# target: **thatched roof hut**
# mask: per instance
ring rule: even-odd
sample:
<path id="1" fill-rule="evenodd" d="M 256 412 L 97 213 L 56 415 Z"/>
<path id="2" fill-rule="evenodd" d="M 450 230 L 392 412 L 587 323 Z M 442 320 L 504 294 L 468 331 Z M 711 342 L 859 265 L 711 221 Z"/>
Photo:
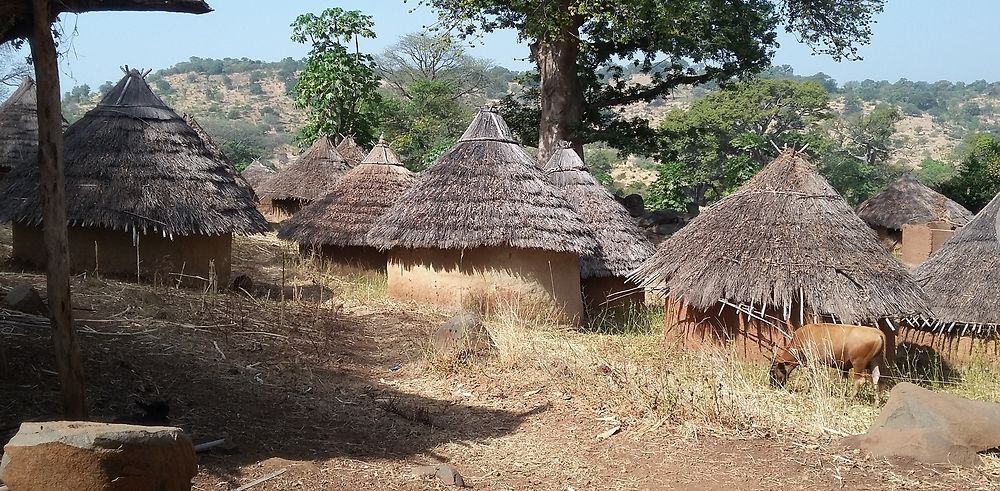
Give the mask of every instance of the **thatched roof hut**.
<path id="1" fill-rule="evenodd" d="M 715 336 L 744 335 L 751 324 L 761 322 L 783 331 L 814 320 L 832 320 L 847 323 L 874 323 L 880 320 L 927 311 L 926 296 L 908 273 L 877 240 L 875 234 L 801 154 L 787 149 L 735 192 L 717 202 L 660 245 L 656 253 L 632 275 L 643 286 L 662 290 L 667 296 L 668 304 L 684 306 L 673 313 L 688 318 L 701 329 L 714 329 Z M 774 343 L 785 339 L 755 332 L 753 342 L 768 355 Z M 726 332 L 707 326 L 712 322 L 724 324 Z M 739 314 L 740 319 L 722 317 L 726 310 Z M 708 312 L 723 319 L 705 319 Z M 684 323 L 676 317 L 667 321 Z"/>
<path id="2" fill-rule="evenodd" d="M 882 228 L 892 230 L 902 230 L 903 224 L 921 224 L 939 221 L 946 221 L 962 227 L 972 220 L 974 214 L 961 205 L 923 184 L 912 174 L 906 173 L 892 183 L 883 191 L 860 204 L 857 209 L 858 215 L 873 228 Z"/>
<path id="3" fill-rule="evenodd" d="M 155 255 L 139 259 L 157 272 L 184 263 L 188 274 L 198 274 L 212 260 L 218 277 L 228 273 L 230 235 L 262 233 L 269 227 L 256 209 L 251 191 L 237 181 L 230 165 L 212 155 L 196 132 L 176 113 L 154 94 L 139 72 L 133 69 L 89 112 L 65 131 L 65 165 L 67 216 L 70 227 L 71 259 L 76 270 L 99 265 L 102 271 L 111 272 L 121 265 L 125 271 L 136 272 L 135 241 L 139 242 L 140 253 Z M 33 263 L 44 250 L 31 250 L 41 238 L 42 211 L 37 166 L 19 166 L 0 185 L 0 221 L 15 223 L 14 256 Z M 121 248 L 132 248 L 131 256 Z"/>
<path id="4" fill-rule="evenodd" d="M 266 165 L 259 160 L 255 159 L 240 173 L 246 181 L 255 189 L 262 187 L 265 182 L 277 174 L 276 170 Z"/>
<path id="5" fill-rule="evenodd" d="M 390 263 L 399 262 L 402 278 L 389 277 L 391 294 L 395 282 L 413 287 L 399 295 L 416 295 L 422 288 L 448 296 L 447 300 L 456 304 L 455 295 L 468 293 L 473 281 L 484 281 L 494 286 L 500 282 L 493 273 L 517 276 L 510 281 L 528 283 L 544 290 L 557 307 L 573 317 L 582 313 L 579 278 L 579 256 L 594 253 L 596 244 L 587 226 L 516 141 L 500 115 L 490 110 L 481 110 L 457 143 L 421 174 L 421 179 L 375 225 L 369 234 L 370 243 L 384 249 L 390 249 Z M 437 272 L 460 270 L 451 283 L 442 280 L 434 286 L 406 277 L 411 273 L 427 278 L 442 278 Z"/>
<path id="6" fill-rule="evenodd" d="M 352 167 L 336 149 L 329 137 L 321 136 L 295 161 L 261 186 L 257 193 L 263 198 L 270 199 L 275 207 L 290 215 L 298 211 L 303 205 L 323 197 L 344 174 Z"/>
<path id="7" fill-rule="evenodd" d="M 254 189 L 241 173 L 237 171 L 232 161 L 214 141 L 207 132 L 193 116 L 185 113 L 182 117 L 185 121 L 196 133 L 202 141 L 206 148 L 214 159 L 224 162 L 228 165 L 230 171 L 239 186 L 243 187 L 253 195 L 255 202 L 257 199 Z"/>
<path id="8" fill-rule="evenodd" d="M 349 135 L 343 138 L 337 146 L 337 150 L 346 161 L 352 166 L 358 165 L 366 156 L 366 151 L 358 144 L 354 140 L 353 136 Z"/>
<path id="9" fill-rule="evenodd" d="M 903 263 L 912 268 L 926 260 L 931 253 L 942 245 L 959 228 L 967 224 L 974 215 L 964 207 L 921 183 L 917 178 L 910 174 L 904 174 L 881 193 L 862 203 L 857 210 L 860 217 L 873 228 L 887 247 L 898 254 Z"/>
<path id="10" fill-rule="evenodd" d="M 563 195 L 588 226 L 597 242 L 598 247 L 595 253 L 581 256 L 580 264 L 584 295 L 592 310 L 612 303 L 623 307 L 641 305 L 644 301 L 644 292 L 625 278 L 652 255 L 655 249 L 629 213 L 588 171 L 582 159 L 569 144 L 562 144 L 542 167 L 551 183 L 561 190 Z"/>
<path id="11" fill-rule="evenodd" d="M 341 263 L 358 265 L 375 269 L 386 269 L 386 257 L 384 253 L 371 246 L 366 237 L 376 220 L 382 217 L 417 180 L 416 175 L 406 168 L 395 153 L 381 139 L 365 159 L 341 178 L 326 196 L 306 206 L 292 217 L 283 222 L 278 234 L 278 238 L 295 241 L 311 249 L 318 249 L 324 257 Z"/>
<path id="12" fill-rule="evenodd" d="M 930 298 L 931 314 L 917 327 L 951 335 L 972 335 L 984 337 L 997 337 L 1000 321 L 1000 244 L 998 240 L 997 220 L 1000 209 L 1000 195 L 998 195 L 965 226 L 951 238 L 925 262 L 915 270 L 914 275 Z"/>
<path id="13" fill-rule="evenodd" d="M 37 157 L 38 133 L 35 83 L 31 78 L 25 77 L 17 89 L 0 107 L 0 178 L 7 174 L 10 170 L 24 162 L 34 163 Z"/>

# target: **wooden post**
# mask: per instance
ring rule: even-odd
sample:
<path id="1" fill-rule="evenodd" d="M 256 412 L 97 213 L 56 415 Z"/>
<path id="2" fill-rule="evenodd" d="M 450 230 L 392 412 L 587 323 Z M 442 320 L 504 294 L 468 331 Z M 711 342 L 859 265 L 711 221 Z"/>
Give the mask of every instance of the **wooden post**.
<path id="1" fill-rule="evenodd" d="M 52 323 L 55 352 L 62 391 L 64 417 L 73 420 L 87 419 L 84 378 L 78 339 L 72 320 L 69 278 L 69 261 L 60 94 L 57 56 L 49 22 L 49 0 L 32 0 L 33 25 L 30 43 L 36 78 L 38 130 L 39 135 L 38 158 L 40 169 L 40 187 L 43 209 L 43 229 L 47 260 L 47 289 L 50 317 Z"/>

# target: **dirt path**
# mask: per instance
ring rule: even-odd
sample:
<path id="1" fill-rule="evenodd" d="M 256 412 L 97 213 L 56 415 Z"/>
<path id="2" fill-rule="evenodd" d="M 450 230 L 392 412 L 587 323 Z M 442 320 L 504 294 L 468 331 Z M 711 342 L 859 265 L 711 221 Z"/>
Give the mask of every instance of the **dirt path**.
<path id="1" fill-rule="evenodd" d="M 285 472 L 253 489 L 443 489 L 435 480 L 412 476 L 414 466 L 448 461 L 458 467 L 471 487 L 478 489 L 862 489 L 985 488 L 991 477 L 968 471 L 918 466 L 901 467 L 840 452 L 831 441 L 809 441 L 791 437 L 742 439 L 703 435 L 685 426 L 624 427 L 608 438 L 596 437 L 614 425 L 598 398 L 569 391 L 556 371 L 526 370 L 518 377 L 500 376 L 490 364 L 453 371 L 431 371 L 424 360 L 424 340 L 443 319 L 443 313 L 417 311 L 385 301 L 370 305 L 353 302 L 320 304 L 333 293 L 317 283 L 303 301 L 285 303 L 233 294 L 212 294 L 80 277 L 73 282 L 93 416 L 108 419 L 131 412 L 130 401 L 136 398 L 170 398 L 172 422 L 188 431 L 196 443 L 224 436 L 240 446 L 235 453 L 202 453 L 196 489 L 229 489 L 286 468 Z M 20 421 L 52 418 L 57 401 L 57 381 L 47 333 L 17 328 L 0 330 L 0 439 L 7 440 Z M 258 279 L 255 295 L 264 297 L 285 286 L 274 275 L 281 274 L 266 243 L 252 243 L 265 251 L 238 266 Z M 0 273 L 1 288 L 26 280 L 42 285 L 43 277 L 7 266 Z"/>

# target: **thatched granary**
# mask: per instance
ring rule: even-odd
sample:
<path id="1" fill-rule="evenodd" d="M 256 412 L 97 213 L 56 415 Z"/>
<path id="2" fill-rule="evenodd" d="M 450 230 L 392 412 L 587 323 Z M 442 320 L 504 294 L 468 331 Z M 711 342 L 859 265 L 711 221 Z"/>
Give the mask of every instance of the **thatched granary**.
<path id="1" fill-rule="evenodd" d="M 905 264 L 915 267 L 958 229 L 971 221 L 974 215 L 961 205 L 923 184 L 912 174 L 907 173 L 890 184 L 885 190 L 862 203 L 857 209 L 858 215 L 876 231 L 883 242 L 892 250 L 899 250 Z"/>
<path id="2" fill-rule="evenodd" d="M 805 323 L 820 321 L 875 324 L 879 320 L 927 312 L 927 298 L 912 277 L 879 242 L 873 232 L 801 154 L 787 149 L 735 192 L 717 202 L 660 245 L 656 253 L 632 275 L 642 286 L 662 290 L 666 295 L 666 331 L 683 337 L 687 342 L 708 343 L 732 342 L 744 356 L 771 356 L 774 345 L 783 345 L 793 329 Z"/>
<path id="3" fill-rule="evenodd" d="M 565 321 L 578 322 L 584 317 L 580 285 L 579 256 L 594 253 L 596 244 L 585 224 L 516 141 L 500 115 L 490 110 L 481 110 L 457 143 L 421 174 L 420 180 L 377 222 L 368 236 L 370 243 L 388 252 L 388 286 L 390 295 L 453 307 L 501 303 L 520 308 L 530 306 L 552 309 Z"/>
<path id="4" fill-rule="evenodd" d="M 283 222 L 278 233 L 279 238 L 298 242 L 304 251 L 317 251 L 324 258 L 338 263 L 370 269 L 386 270 L 386 254 L 369 244 L 366 236 L 376 221 L 384 215 L 400 197 L 416 183 L 416 176 L 404 166 L 398 157 L 381 139 L 366 158 L 342 177 L 326 196 L 306 206 L 292 217 Z"/>
<path id="5" fill-rule="evenodd" d="M 254 206 L 253 196 L 236 181 L 229 165 L 214 158 L 195 131 L 153 93 L 139 72 L 131 69 L 97 106 L 65 131 L 65 170 L 71 268 L 77 271 L 96 271 L 107 274 L 141 274 L 161 281 L 199 283 L 213 273 L 219 282 L 226 282 L 230 272 L 232 234 L 255 234 L 267 230 L 266 222 Z M 13 258 L 40 266 L 45 262 L 41 225 L 42 213 L 37 166 L 18 166 L 0 186 L 0 221 L 13 223 Z"/>
<path id="6" fill-rule="evenodd" d="M 904 340 L 938 349 L 945 358 L 964 360 L 985 353 L 990 361 L 1000 362 L 1000 348 L 997 344 L 1000 337 L 1000 252 L 997 221 L 1000 210 L 1000 195 L 998 195 L 965 226 L 952 237 L 925 262 L 915 270 L 914 275 L 929 297 L 931 313 L 914 320 L 905 333 Z"/>
<path id="7" fill-rule="evenodd" d="M 336 149 L 329 137 L 321 136 L 300 156 L 292 163 L 263 184 L 257 192 L 261 198 L 271 200 L 274 215 L 289 216 L 297 212 L 305 205 L 326 195 L 338 179 L 344 175 L 352 167 Z"/>
<path id="8" fill-rule="evenodd" d="M 353 136 L 349 135 L 344 137 L 337 146 L 337 150 L 346 161 L 352 166 L 358 165 L 366 156 L 365 150 L 355 142 Z"/>
<path id="9" fill-rule="evenodd" d="M 626 277 L 654 253 L 654 248 L 628 211 L 589 173 L 582 159 L 568 144 L 562 144 L 543 166 L 550 182 L 562 191 L 564 197 L 582 218 L 591 231 L 599 246 L 595 253 L 582 256 L 580 261 L 583 295 L 590 317 L 599 316 L 601 312 L 627 313 L 628 309 L 640 306 L 644 303 L 644 291 Z"/>
<path id="10" fill-rule="evenodd" d="M 34 80 L 26 76 L 16 90 L 0 107 L 0 179 L 7 175 L 12 169 L 25 162 L 36 165 L 38 141 L 38 128 L 36 112 L 36 92 Z"/>

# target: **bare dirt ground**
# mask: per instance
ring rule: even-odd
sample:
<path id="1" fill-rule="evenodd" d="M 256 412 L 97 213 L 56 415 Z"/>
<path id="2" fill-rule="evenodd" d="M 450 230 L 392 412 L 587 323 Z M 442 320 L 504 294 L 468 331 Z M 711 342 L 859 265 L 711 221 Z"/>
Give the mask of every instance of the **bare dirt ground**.
<path id="1" fill-rule="evenodd" d="M 975 470 L 896 463 L 865 458 L 839 448 L 834 438 L 762 434 L 744 437 L 671 422 L 643 426 L 623 424 L 618 434 L 598 439 L 613 423 L 601 395 L 562 381 L 559 368 L 524 367 L 512 373 L 485 357 L 455 370 L 438 370 L 426 361 L 426 338 L 448 314 L 393 303 L 354 286 L 329 285 L 293 275 L 280 264 L 294 250 L 269 237 L 238 240 L 235 269 L 256 279 L 252 294 L 211 293 L 80 276 L 72 282 L 93 418 L 104 419 L 131 413 L 134 398 L 170 398 L 172 422 L 188 431 L 195 443 L 226 437 L 239 445 L 233 454 L 216 451 L 201 454 L 195 489 L 231 489 L 284 469 L 283 473 L 251 489 L 444 489 L 437 480 L 413 476 L 414 466 L 447 462 L 456 466 L 473 489 L 989 489 L 998 476 Z M 0 439 L 7 441 L 21 421 L 57 418 L 58 387 L 48 334 L 36 328 L 0 327 Z M 0 275 L 3 290 L 21 281 L 33 282 L 43 291 L 44 277 L 6 262 Z"/>

